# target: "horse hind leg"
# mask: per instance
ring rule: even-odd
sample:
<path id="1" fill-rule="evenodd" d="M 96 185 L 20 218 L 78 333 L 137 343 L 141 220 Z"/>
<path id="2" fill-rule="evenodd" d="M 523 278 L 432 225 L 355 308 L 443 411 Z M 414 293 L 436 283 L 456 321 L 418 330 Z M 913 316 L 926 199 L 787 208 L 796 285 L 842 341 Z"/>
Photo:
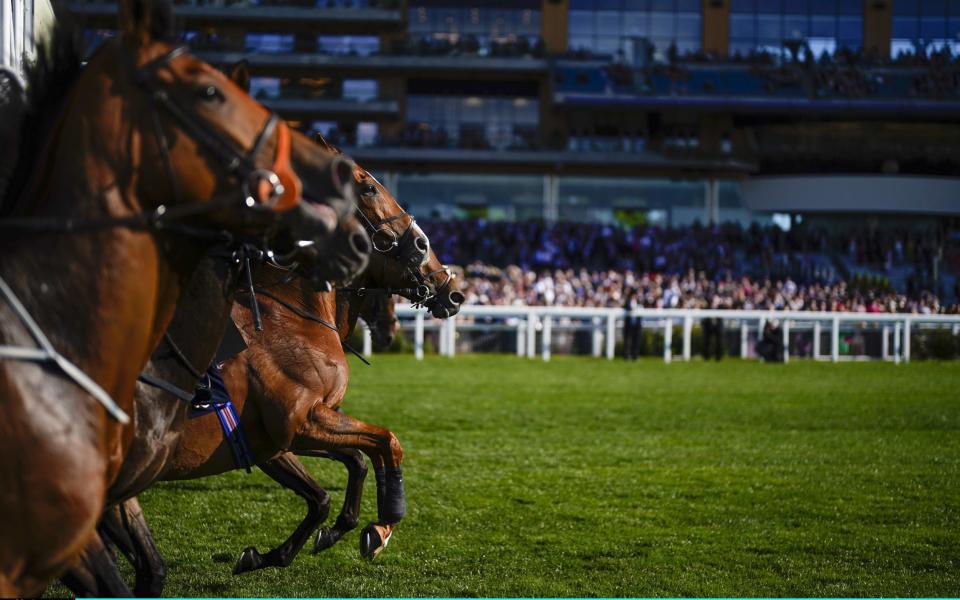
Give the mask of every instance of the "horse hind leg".
<path id="1" fill-rule="evenodd" d="M 69 570 L 60 580 L 79 597 L 132 597 L 132 593 L 121 577 L 113 556 L 107 547 L 100 535 L 94 535 L 81 554 L 80 562 Z"/>
<path id="2" fill-rule="evenodd" d="M 290 453 L 285 454 L 257 466 L 265 473 L 274 480 L 303 498 L 307 505 L 307 514 L 295 530 L 281 545 L 265 554 L 260 554 L 254 546 L 244 549 L 233 570 L 234 575 L 268 567 L 287 567 L 306 543 L 317 526 L 325 520 L 329 512 L 329 496 L 316 482 L 297 458 Z"/>
<path id="3" fill-rule="evenodd" d="M 323 457 L 341 462 L 346 467 L 348 474 L 348 480 L 342 509 L 333 526 L 320 528 L 317 532 L 313 549 L 314 554 L 332 547 L 345 535 L 357 527 L 360 519 L 360 508 L 364 483 L 367 472 L 366 462 L 361 452 L 354 449 L 339 450 L 310 453 L 311 456 Z"/>
<path id="4" fill-rule="evenodd" d="M 107 541 L 114 543 L 120 551 L 133 566 L 136 574 L 134 593 L 141 597 L 159 597 L 163 592 L 166 576 L 166 568 L 164 560 L 155 543 L 138 500 L 134 497 L 109 509 L 104 515 L 100 525 L 101 536 Z"/>

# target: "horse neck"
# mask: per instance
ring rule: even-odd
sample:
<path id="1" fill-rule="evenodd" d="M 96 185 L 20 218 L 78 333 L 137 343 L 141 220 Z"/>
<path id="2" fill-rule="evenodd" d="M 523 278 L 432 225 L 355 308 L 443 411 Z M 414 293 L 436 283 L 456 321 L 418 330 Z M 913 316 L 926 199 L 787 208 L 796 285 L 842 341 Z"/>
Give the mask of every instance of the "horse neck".
<path id="1" fill-rule="evenodd" d="M 363 298 L 354 292 L 348 291 L 338 291 L 336 294 L 336 311 L 337 325 L 340 335 L 341 341 L 345 341 L 353 332 L 356 326 L 364 302 Z"/>
<path id="2" fill-rule="evenodd" d="M 321 324 L 297 315 L 290 307 L 305 314 L 317 317 L 330 324 L 335 325 L 337 320 L 335 292 L 317 292 L 308 281 L 300 277 L 291 277 L 289 272 L 280 270 L 268 265 L 260 265 L 254 269 L 254 285 L 259 291 L 257 297 L 259 302 L 270 302 L 276 300 L 288 306 L 278 306 L 272 319 L 274 327 L 280 327 L 299 338 L 310 337 L 329 330 Z M 265 320 L 272 317 L 264 315 Z M 248 313 L 243 319 L 250 318 Z"/>
<path id="3" fill-rule="evenodd" d="M 0 250 L 0 271 L 59 351 L 79 365 L 119 401 L 131 398 L 135 379 L 168 324 L 183 285 L 202 249 L 194 244 L 164 240 L 171 248 L 164 253 L 151 233 L 120 228 L 107 228 L 90 232 L 9 236 Z M 141 211 L 139 188 L 140 127 L 129 119 L 146 103 L 121 99 L 139 94 L 108 76 L 109 66 L 100 74 L 92 72 L 77 82 L 64 109 L 70 111 L 62 119 L 39 164 L 22 204 L 30 203 L 32 215 L 79 220 L 130 216 Z"/>

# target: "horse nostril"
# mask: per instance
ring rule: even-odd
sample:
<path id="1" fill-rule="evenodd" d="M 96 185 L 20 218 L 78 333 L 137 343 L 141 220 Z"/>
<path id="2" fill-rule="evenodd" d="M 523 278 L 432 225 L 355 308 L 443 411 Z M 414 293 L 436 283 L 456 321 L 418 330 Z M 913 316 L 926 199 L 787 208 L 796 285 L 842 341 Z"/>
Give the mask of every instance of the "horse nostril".
<path id="1" fill-rule="evenodd" d="M 369 237 L 365 232 L 357 231 L 350 235 L 349 242 L 352 249 L 356 254 L 364 256 L 369 255 L 372 249 L 371 243 Z"/>
<path id="2" fill-rule="evenodd" d="M 452 291 L 448 296 L 451 305 L 458 306 L 464 302 L 465 298 L 464 294 L 458 291 Z"/>
<path id="3" fill-rule="evenodd" d="M 414 242 L 416 248 L 424 254 L 428 253 L 429 247 L 429 243 L 425 238 L 417 236 Z"/>

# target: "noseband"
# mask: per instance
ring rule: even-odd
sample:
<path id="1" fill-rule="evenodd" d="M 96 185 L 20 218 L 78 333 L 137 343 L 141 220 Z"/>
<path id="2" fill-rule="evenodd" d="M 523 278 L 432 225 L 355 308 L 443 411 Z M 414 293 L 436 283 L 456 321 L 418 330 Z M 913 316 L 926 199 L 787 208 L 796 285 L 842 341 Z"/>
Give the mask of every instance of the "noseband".
<path id="1" fill-rule="evenodd" d="M 176 120 L 184 131 L 195 141 L 218 159 L 228 173 L 241 182 L 243 204 L 248 208 L 262 206 L 275 211 L 283 211 L 294 207 L 300 201 L 302 185 L 291 166 L 291 136 L 288 125 L 271 111 L 249 151 L 245 153 L 230 142 L 226 140 L 207 123 L 181 107 L 160 85 L 155 76 L 158 70 L 169 65 L 172 61 L 186 53 L 185 46 L 178 46 L 135 71 L 135 82 L 146 91 L 154 107 L 160 107 Z M 168 143 L 155 109 L 152 113 L 156 137 L 171 183 L 175 181 Z M 277 141 L 274 161 L 270 169 L 257 167 L 257 157 L 276 131 Z M 174 195 L 179 201 L 179 195 L 174 183 Z"/>
<path id="2" fill-rule="evenodd" d="M 415 288 L 341 288 L 342 290 L 356 293 L 361 297 L 369 293 L 398 294 L 409 297 L 415 307 L 424 306 L 430 301 L 438 297 L 449 285 L 454 277 L 447 266 L 443 266 L 425 275 L 420 270 L 411 249 L 415 249 L 413 238 L 413 228 L 416 218 L 405 211 L 382 219 L 375 223 L 365 215 L 358 205 L 356 212 L 369 231 L 374 250 L 403 264 L 405 273 L 418 283 Z M 383 227 L 408 216 L 410 222 L 399 237 L 392 229 Z M 440 272 L 445 272 L 447 276 L 443 284 L 434 289 L 429 279 Z"/>

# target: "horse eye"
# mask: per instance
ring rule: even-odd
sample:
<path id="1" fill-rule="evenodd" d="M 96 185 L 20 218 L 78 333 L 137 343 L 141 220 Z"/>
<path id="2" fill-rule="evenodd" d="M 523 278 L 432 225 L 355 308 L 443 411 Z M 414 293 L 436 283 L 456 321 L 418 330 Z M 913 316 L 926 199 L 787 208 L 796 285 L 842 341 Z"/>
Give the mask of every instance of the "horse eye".
<path id="1" fill-rule="evenodd" d="M 373 184 L 367 183 L 362 186 L 360 192 L 362 196 L 367 197 L 374 197 L 377 193 L 377 188 Z"/>
<path id="2" fill-rule="evenodd" d="M 211 101 L 215 100 L 219 102 L 226 101 L 221 91 L 212 85 L 211 85 L 200 88 L 197 92 L 200 99 L 204 101 Z"/>

